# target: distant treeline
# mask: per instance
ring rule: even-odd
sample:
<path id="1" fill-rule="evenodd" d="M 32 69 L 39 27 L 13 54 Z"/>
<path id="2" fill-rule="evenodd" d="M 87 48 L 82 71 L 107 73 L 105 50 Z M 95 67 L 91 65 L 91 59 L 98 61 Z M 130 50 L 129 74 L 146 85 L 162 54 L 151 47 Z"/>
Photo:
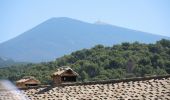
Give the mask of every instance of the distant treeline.
<path id="1" fill-rule="evenodd" d="M 60 58 L 57 58 L 55 61 L 37 64 L 35 64 L 17 65 L 5 68 L 1 68 L 0 71 L 0 78 L 7 79 L 14 81 L 15 81 L 25 76 L 34 76 L 38 79 L 43 83 L 46 84 L 50 84 L 52 81 L 50 77 L 50 76 L 56 69 L 57 68 L 61 66 L 70 66 L 80 75 L 78 79 L 80 81 L 94 81 L 98 80 L 117 79 L 124 78 L 139 77 L 157 75 L 164 75 L 169 73 L 170 75 L 170 40 L 163 39 L 159 41 L 158 41 L 154 44 L 145 44 L 136 42 L 132 43 L 125 42 L 119 45 L 114 45 L 111 47 L 106 47 L 102 45 L 97 45 L 94 47 L 90 49 L 85 49 L 74 52 L 69 55 L 66 55 Z"/>

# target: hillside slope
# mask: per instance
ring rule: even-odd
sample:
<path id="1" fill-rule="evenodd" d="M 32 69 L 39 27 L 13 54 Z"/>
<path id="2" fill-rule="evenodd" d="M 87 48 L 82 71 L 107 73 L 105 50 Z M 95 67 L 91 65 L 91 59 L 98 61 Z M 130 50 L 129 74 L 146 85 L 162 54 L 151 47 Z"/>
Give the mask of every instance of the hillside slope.
<path id="1" fill-rule="evenodd" d="M 14 64 L 18 64 L 15 62 L 11 59 L 4 59 L 0 57 L 0 68 L 4 67 L 8 67 Z"/>
<path id="2" fill-rule="evenodd" d="M 161 75 L 170 74 L 170 41 L 168 40 L 162 40 L 160 41 L 159 41 L 154 44 L 145 44 L 134 42 L 136 43 L 123 43 L 120 45 L 115 45 L 111 47 L 105 47 L 102 45 L 98 45 L 90 49 L 85 49 L 77 51 L 74 52 L 69 55 L 64 56 L 59 58 L 54 61 L 50 62 L 35 64 L 20 65 L 7 68 L 4 68 L 0 69 L 0 79 L 5 78 L 3 79 L 8 79 L 12 81 L 16 81 L 25 76 L 34 76 L 44 84 L 49 84 L 51 83 L 51 79 L 50 75 L 54 72 L 55 72 L 58 67 L 65 66 L 69 66 L 79 74 L 78 80 L 81 81 L 102 80 L 127 78 L 132 77 L 139 77 L 157 75 Z"/>
<path id="3" fill-rule="evenodd" d="M 84 48 L 89 48 L 95 45 L 100 44 L 107 45 L 111 46 L 111 45 L 123 42 L 132 42 L 137 41 L 145 43 L 152 43 L 163 38 L 167 38 L 167 37 L 156 35 L 138 31 L 128 29 L 120 27 L 110 25 L 94 24 L 88 23 L 73 19 L 69 18 L 62 17 L 60 18 L 53 18 L 46 21 L 20 35 L 15 38 L 1 44 L 0 45 L 0 55 L 1 57 L 5 57 L 13 59 L 17 61 L 34 62 L 48 61 L 72 52 L 73 51 L 78 50 Z"/>

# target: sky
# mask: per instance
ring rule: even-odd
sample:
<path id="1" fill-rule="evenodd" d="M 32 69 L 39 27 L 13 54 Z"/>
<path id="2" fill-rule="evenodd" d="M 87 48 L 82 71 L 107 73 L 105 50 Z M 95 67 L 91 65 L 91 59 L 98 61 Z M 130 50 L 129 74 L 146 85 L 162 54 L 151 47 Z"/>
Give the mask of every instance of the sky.
<path id="1" fill-rule="evenodd" d="M 123 27 L 142 31 L 151 33 L 158 34 L 170 37 L 170 0 L 0 0 L 0 43 L 1 43 L 15 37 L 32 28 L 46 20 L 51 18 L 54 17 L 68 17 L 80 20 L 87 22 L 93 23 L 97 21 L 100 21 L 114 25 Z"/>

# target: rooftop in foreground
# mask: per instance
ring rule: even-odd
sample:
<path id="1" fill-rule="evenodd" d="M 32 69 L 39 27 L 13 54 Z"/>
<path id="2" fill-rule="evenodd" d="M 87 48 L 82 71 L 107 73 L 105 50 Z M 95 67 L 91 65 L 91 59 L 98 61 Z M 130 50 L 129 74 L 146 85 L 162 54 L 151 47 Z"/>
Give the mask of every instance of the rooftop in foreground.
<path id="1" fill-rule="evenodd" d="M 170 99 L 170 75 L 166 76 L 157 77 L 143 78 L 138 78 L 130 79 L 105 81 L 95 82 L 78 83 L 66 84 L 60 86 L 52 87 L 46 87 L 32 88 L 20 91 L 25 95 L 27 95 L 27 97 L 31 100 L 108 100 L 127 99 L 159 99 L 157 100 L 161 99 L 163 100 Z M 4 94 L 0 94 L 1 99 L 4 95 L 5 96 Z"/>
<path id="2" fill-rule="evenodd" d="M 153 78 L 145 80 L 141 80 L 133 81 L 110 83 L 112 82 L 106 83 L 100 83 L 91 84 L 67 85 L 56 87 L 47 88 L 43 88 L 33 89 L 23 90 L 24 94 L 28 95 L 28 97 L 32 100 L 52 100 L 56 99 L 69 100 L 78 100 L 82 99 L 87 100 L 91 99 L 95 100 L 104 99 L 108 100 L 119 99 L 150 99 L 148 98 L 155 99 L 170 99 L 170 75 L 169 77 Z"/>

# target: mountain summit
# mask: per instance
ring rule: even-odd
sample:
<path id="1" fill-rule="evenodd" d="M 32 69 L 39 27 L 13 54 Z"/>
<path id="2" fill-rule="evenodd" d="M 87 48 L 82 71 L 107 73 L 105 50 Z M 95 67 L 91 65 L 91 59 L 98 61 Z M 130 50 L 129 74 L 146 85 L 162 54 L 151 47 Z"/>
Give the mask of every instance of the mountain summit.
<path id="1" fill-rule="evenodd" d="M 60 17 L 62 18 L 52 18 L 46 21 L 16 37 L 6 42 L 0 44 L 0 57 L 5 57 L 13 59 L 17 61 L 37 62 L 46 61 L 52 60 L 56 58 L 72 52 L 73 51 L 78 50 L 84 48 L 88 48 L 98 44 L 109 45 L 111 45 L 123 42 L 132 42 L 137 41 L 145 43 L 152 43 L 163 38 L 169 38 L 167 37 L 161 36 L 139 31 L 124 28 L 110 25 L 106 24 L 94 24 L 88 23 L 73 19 L 64 17 Z"/>

